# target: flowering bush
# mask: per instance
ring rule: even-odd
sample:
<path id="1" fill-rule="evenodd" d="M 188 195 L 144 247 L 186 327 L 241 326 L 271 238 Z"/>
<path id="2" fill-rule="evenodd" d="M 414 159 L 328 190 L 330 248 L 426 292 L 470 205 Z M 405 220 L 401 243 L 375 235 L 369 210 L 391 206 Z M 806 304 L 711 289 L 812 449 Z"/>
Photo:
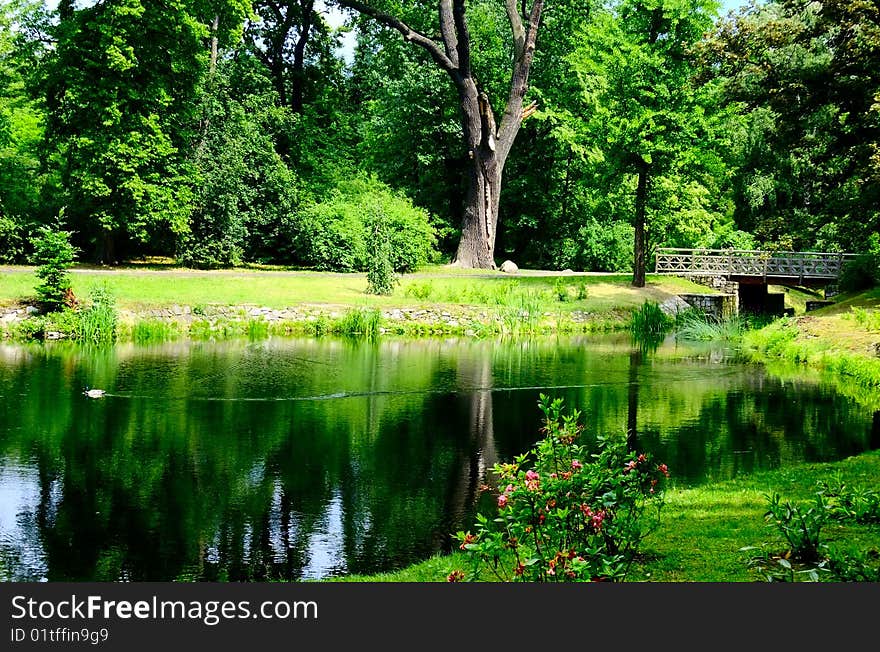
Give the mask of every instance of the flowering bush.
<path id="1" fill-rule="evenodd" d="M 599 437 L 597 450 L 591 454 L 579 441 L 582 427 L 578 422 L 581 413 L 563 414 L 562 399 L 551 400 L 542 394 L 538 403 L 544 415 L 543 437 L 531 452 L 517 457 L 514 462 L 494 465 L 493 471 L 498 481 L 498 516 L 492 520 L 482 514 L 477 515 L 476 532 L 457 532 L 460 549 L 470 553 L 473 564 L 471 579 L 478 579 L 486 570 L 491 573 L 490 579 L 505 581 L 616 581 L 624 578 L 644 537 L 657 526 L 662 502 L 662 483 L 669 475 L 666 465 L 654 463 L 648 455 L 629 451 L 624 437 Z M 447 577 L 451 582 L 466 579 L 464 571 L 456 570 Z M 535 461 L 526 469 L 529 458 Z"/>

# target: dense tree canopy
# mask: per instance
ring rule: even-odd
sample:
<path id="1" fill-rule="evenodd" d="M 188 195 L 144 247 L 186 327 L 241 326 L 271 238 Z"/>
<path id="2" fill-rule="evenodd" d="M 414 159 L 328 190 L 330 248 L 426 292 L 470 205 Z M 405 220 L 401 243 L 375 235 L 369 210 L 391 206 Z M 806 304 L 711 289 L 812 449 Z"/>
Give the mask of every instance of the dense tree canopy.
<path id="1" fill-rule="evenodd" d="M 657 246 L 752 247 L 865 251 L 880 224 L 880 6 L 855 0 L 774 0 L 719 16 L 712 0 L 428 0 L 412 3 L 342 0 L 132 0 L 72 1 L 10 0 L 0 5 L 0 261 L 27 261 L 31 234 L 62 217 L 84 259 L 113 264 L 152 253 L 192 266 L 217 267 L 256 262 L 362 270 L 373 223 L 405 224 L 415 253 L 394 256 L 398 270 L 439 257 L 470 266 L 490 267 L 509 257 L 527 266 L 632 272 L 640 285 Z"/>

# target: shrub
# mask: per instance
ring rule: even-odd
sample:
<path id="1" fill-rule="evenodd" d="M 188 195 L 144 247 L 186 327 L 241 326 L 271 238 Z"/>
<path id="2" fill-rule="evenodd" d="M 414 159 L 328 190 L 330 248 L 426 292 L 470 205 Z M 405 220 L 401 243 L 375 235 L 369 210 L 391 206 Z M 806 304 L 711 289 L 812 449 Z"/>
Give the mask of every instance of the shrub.
<path id="1" fill-rule="evenodd" d="M 377 222 L 383 222 L 388 230 L 389 258 L 392 269 L 397 272 L 412 271 L 436 259 L 436 236 L 427 212 L 412 205 L 410 201 L 374 179 L 358 179 L 340 183 L 327 199 L 303 211 L 300 217 L 298 244 L 303 261 L 320 269 L 343 271 L 366 271 L 369 266 L 372 229 Z"/>
<path id="2" fill-rule="evenodd" d="M 375 218 L 370 230 L 370 246 L 368 250 L 367 283 L 367 293 L 379 295 L 391 295 L 397 280 L 392 266 L 390 236 L 384 215 L 379 213 Z"/>
<path id="3" fill-rule="evenodd" d="M 815 503 L 812 507 L 800 506 L 788 501 L 783 502 L 778 493 L 764 495 L 768 503 L 768 508 L 764 518 L 782 534 L 789 546 L 790 556 L 804 562 L 813 562 L 820 559 L 820 549 L 826 547 L 820 541 L 820 533 L 828 517 L 828 509 L 822 493 L 816 493 L 815 498 Z"/>
<path id="4" fill-rule="evenodd" d="M 34 253 L 33 260 L 39 267 L 36 274 L 43 282 L 35 288 L 39 299 L 46 311 L 53 312 L 73 303 L 70 279 L 67 271 L 72 265 L 77 251 L 70 241 L 72 233 L 61 229 L 60 225 L 54 228 L 44 226 L 39 228 L 33 241 Z"/>
<path id="5" fill-rule="evenodd" d="M 609 225 L 599 223 L 596 219 L 592 219 L 579 229 L 575 238 L 563 238 L 552 253 L 553 265 L 560 269 L 570 268 L 575 270 L 619 272 L 627 272 L 632 269 L 634 238 L 632 225 L 622 221 L 613 222 Z"/>
<path id="6" fill-rule="evenodd" d="M 657 526 L 663 501 L 661 483 L 668 474 L 667 466 L 654 463 L 649 456 L 628 450 L 625 437 L 598 437 L 597 451 L 592 454 L 578 442 L 582 428 L 577 410 L 564 415 L 562 399 L 551 400 L 542 393 L 538 403 L 544 415 L 543 437 L 530 453 L 518 456 L 513 463 L 496 464 L 493 470 L 501 489 L 497 496 L 498 516 L 494 520 L 482 514 L 477 516 L 476 533 L 457 532 L 460 548 L 468 552 L 473 562 L 472 580 L 489 571 L 496 580 L 542 582 L 560 581 L 623 580 L 634 559 L 643 538 Z M 463 571 L 457 570 L 448 580 L 466 579 Z M 527 461 L 531 457 L 535 462 L 528 468 Z"/>
<path id="7" fill-rule="evenodd" d="M 0 212 L 0 263 L 7 264 L 12 264 L 24 261 L 24 249 L 26 240 L 23 226 L 14 220 L 1 214 Z"/>

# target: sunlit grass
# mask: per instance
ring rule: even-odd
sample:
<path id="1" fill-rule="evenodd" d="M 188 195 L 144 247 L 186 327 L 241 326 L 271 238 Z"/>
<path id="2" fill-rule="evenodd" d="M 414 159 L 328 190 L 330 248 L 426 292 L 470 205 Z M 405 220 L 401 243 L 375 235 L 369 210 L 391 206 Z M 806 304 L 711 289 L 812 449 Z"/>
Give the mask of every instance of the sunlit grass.
<path id="1" fill-rule="evenodd" d="M 639 306 L 646 300 L 661 301 L 678 292 L 707 290 L 686 280 L 667 276 L 651 276 L 645 289 L 632 288 L 629 275 L 589 275 L 508 276 L 503 273 L 434 266 L 414 274 L 404 275 L 392 296 L 367 295 L 365 275 L 310 272 L 263 272 L 240 270 L 201 272 L 189 270 L 121 270 L 115 271 L 79 270 L 72 274 L 73 290 L 77 296 L 87 296 L 89 288 L 97 282 L 104 284 L 115 297 L 120 308 L 132 310 L 179 305 L 257 305 L 273 308 L 281 308 L 300 304 L 323 304 L 360 307 L 409 306 L 431 304 L 477 306 L 506 305 L 506 300 L 498 301 L 499 297 L 514 297 L 520 292 L 537 298 L 543 311 L 605 313 L 615 309 L 630 310 Z M 26 301 L 34 296 L 35 277 L 30 270 L 16 273 L 0 273 L 0 305 Z M 431 283 L 431 292 L 422 298 L 408 291 L 411 285 Z M 559 301 L 557 279 L 570 289 L 571 300 Z"/>

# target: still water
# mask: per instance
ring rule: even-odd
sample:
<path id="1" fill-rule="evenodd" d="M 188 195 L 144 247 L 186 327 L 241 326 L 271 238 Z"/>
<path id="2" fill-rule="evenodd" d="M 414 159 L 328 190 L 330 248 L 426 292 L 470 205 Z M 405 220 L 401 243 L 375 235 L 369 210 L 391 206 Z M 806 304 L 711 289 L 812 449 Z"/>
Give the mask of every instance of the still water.
<path id="1" fill-rule="evenodd" d="M 632 349 L 627 338 L 602 336 L 505 343 L 462 340 L 386 340 L 367 343 L 333 339 L 122 346 L 98 352 L 61 346 L 0 346 L 0 580 L 231 580 L 304 579 L 396 569 L 450 547 L 450 533 L 471 526 L 476 508 L 491 505 L 491 497 L 480 490 L 489 467 L 528 449 L 539 436 L 538 393 L 559 396 L 582 411 L 587 439 L 600 432 L 635 430 L 637 445 L 668 464 L 675 483 L 696 484 L 803 461 L 831 461 L 880 446 L 876 415 L 826 386 L 777 380 L 758 366 L 741 364 L 721 350 L 685 347 L 671 340 L 649 355 Z M 82 395 L 84 387 L 105 389 L 107 397 L 95 400 Z"/>

